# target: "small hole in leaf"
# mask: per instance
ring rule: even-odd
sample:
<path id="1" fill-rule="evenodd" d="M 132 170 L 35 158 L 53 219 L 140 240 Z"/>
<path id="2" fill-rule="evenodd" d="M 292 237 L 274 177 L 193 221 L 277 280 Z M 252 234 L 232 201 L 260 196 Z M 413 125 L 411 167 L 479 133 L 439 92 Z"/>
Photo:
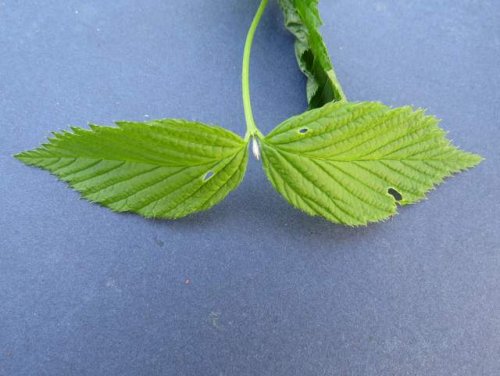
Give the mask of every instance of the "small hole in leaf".
<path id="1" fill-rule="evenodd" d="M 301 128 L 299 131 L 300 134 L 305 134 L 310 130 L 307 128 Z"/>
<path id="2" fill-rule="evenodd" d="M 205 181 L 209 180 L 214 174 L 214 172 L 212 171 L 210 171 L 206 173 L 203 179 Z"/>
<path id="3" fill-rule="evenodd" d="M 404 198 L 403 197 L 398 191 L 393 188 L 389 188 L 388 191 L 389 194 L 393 196 L 396 201 L 400 201 Z"/>

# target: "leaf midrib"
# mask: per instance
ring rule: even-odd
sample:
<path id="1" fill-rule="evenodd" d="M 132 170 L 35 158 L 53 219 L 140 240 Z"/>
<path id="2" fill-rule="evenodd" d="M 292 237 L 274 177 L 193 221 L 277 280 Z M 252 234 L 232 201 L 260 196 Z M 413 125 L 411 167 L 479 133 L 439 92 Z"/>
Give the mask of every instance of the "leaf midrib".
<path id="1" fill-rule="evenodd" d="M 240 148 L 236 149 L 232 152 L 224 154 L 217 158 L 209 159 L 203 163 L 187 164 L 189 163 L 181 164 L 177 164 L 173 163 L 171 164 L 157 163 L 156 161 L 150 161 L 127 159 L 102 158 L 87 156 L 76 156 L 72 157 L 70 156 L 48 155 L 40 156 L 32 155 L 28 151 L 27 155 L 22 155 L 23 153 L 19 154 L 21 158 L 26 160 L 33 159 L 31 160 L 50 159 L 57 159 L 62 160 L 66 159 L 81 160 L 93 160 L 98 161 L 117 162 L 121 162 L 135 164 L 142 164 L 154 166 L 165 167 L 192 167 L 208 165 L 218 162 L 236 155 L 242 151 L 247 145 L 243 144 Z M 49 153 L 52 152 L 49 150 L 45 150 Z"/>
<path id="2" fill-rule="evenodd" d="M 295 153 L 288 150 L 285 150 L 274 144 L 270 144 L 263 141 L 263 144 L 267 147 L 269 147 L 279 151 L 280 153 L 284 153 L 294 155 L 305 158 L 313 160 L 317 160 L 331 162 L 368 162 L 391 161 L 442 161 L 449 160 L 449 158 L 424 158 L 420 159 L 404 158 L 388 158 L 366 159 L 346 159 L 324 158 L 316 156 L 311 156 L 306 153 Z"/>

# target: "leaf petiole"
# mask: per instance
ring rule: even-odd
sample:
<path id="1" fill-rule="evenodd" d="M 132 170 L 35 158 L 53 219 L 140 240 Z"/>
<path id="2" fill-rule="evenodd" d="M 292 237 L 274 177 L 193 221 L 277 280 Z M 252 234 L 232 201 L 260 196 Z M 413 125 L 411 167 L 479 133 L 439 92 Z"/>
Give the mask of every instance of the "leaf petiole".
<path id="1" fill-rule="evenodd" d="M 245 141 L 248 141 L 252 136 L 263 137 L 263 135 L 257 127 L 253 115 L 250 94 L 250 62 L 251 50 L 255 33 L 260 21 L 269 0 L 262 0 L 249 29 L 246 40 L 244 49 L 242 69 L 242 96 L 247 130 L 245 137 Z"/>

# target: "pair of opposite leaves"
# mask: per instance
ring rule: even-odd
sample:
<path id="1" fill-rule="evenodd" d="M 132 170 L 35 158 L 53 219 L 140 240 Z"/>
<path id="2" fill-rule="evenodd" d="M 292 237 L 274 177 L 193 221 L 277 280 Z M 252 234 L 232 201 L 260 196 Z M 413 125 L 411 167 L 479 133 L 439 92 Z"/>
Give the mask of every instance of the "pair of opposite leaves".
<path id="1" fill-rule="evenodd" d="M 309 111 L 286 120 L 266 136 L 258 135 L 258 144 L 266 174 L 275 188 L 289 203 L 311 215 L 319 215 L 335 223 L 356 226 L 384 219 L 396 213 L 397 204 L 411 204 L 425 197 L 426 192 L 449 175 L 476 165 L 482 157 L 456 149 L 446 138 L 444 131 L 438 127 L 438 119 L 410 107 L 392 108 L 377 102 L 347 102 L 334 73 L 327 51 L 318 29 L 321 24 L 317 6 L 319 0 L 280 0 L 287 27 L 296 36 L 296 54 L 300 68 L 308 78 L 307 89 Z M 148 122 L 118 122 L 116 127 L 90 126 L 89 130 L 73 127 L 71 132 L 55 133 L 48 143 L 34 150 L 21 153 L 16 156 L 25 163 L 49 170 L 81 193 L 86 198 L 120 212 L 128 211 L 155 218 L 178 218 L 210 208 L 224 199 L 243 179 L 247 163 L 250 137 L 243 138 L 223 128 L 182 120 L 165 119 Z"/>

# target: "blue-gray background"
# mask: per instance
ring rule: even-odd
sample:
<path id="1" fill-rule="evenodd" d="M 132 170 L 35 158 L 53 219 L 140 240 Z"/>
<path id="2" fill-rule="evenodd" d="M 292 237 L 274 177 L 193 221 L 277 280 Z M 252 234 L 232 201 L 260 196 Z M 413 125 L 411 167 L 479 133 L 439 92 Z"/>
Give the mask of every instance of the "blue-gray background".
<path id="1" fill-rule="evenodd" d="M 41 144 L 52 131 L 89 122 L 109 124 L 114 120 L 178 117 L 220 124 L 243 135 L 244 120 L 240 95 L 240 62 L 247 28 L 258 5 L 258 0 L 214 0 L 164 1 L 0 0 L 0 375 L 430 375 L 500 375 L 500 204 L 499 195 L 500 1 L 446 0 L 404 2 L 397 0 L 323 0 L 320 7 L 326 25 L 321 29 L 348 97 L 353 100 L 380 100 L 394 106 L 409 104 L 425 108 L 444 119 L 442 125 L 457 145 L 487 157 L 480 167 L 446 181 L 422 203 L 402 209 L 400 215 L 384 223 L 358 229 L 343 228 L 303 214 L 288 206 L 269 185 L 258 162 L 250 160 L 247 177 L 239 188 L 214 210 L 174 222 L 145 220 L 133 215 L 119 215 L 87 202 L 46 172 L 23 166 L 10 155 Z M 284 30 L 279 8 L 273 0 L 257 33 L 252 62 L 253 103 L 257 122 L 266 132 L 284 119 L 305 109 L 304 79 L 295 66 L 292 37 Z"/>

